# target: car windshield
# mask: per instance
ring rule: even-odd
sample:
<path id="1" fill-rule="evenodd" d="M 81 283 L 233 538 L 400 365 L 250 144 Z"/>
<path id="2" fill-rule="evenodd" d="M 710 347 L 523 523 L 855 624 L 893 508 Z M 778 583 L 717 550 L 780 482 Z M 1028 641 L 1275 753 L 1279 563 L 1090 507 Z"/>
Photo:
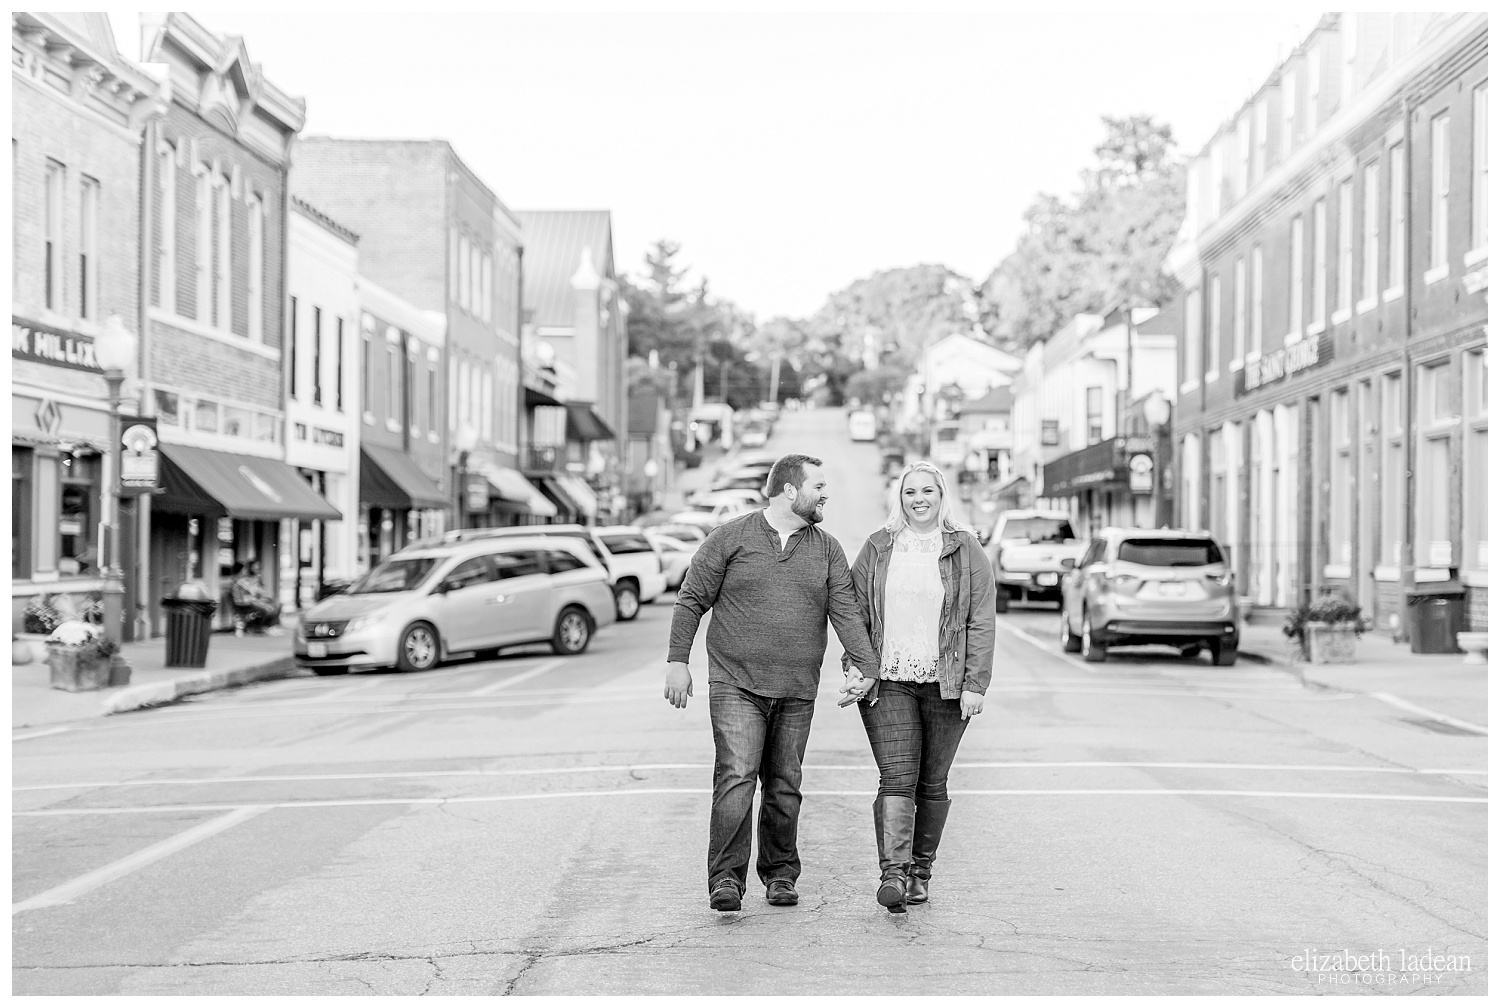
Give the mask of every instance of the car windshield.
<path id="1" fill-rule="evenodd" d="M 438 562 L 438 558 L 426 557 L 388 560 L 366 574 L 351 586 L 348 593 L 353 595 L 391 593 L 415 590 L 426 578 Z"/>
<path id="2" fill-rule="evenodd" d="M 708 513 L 714 511 L 715 505 L 711 503 L 693 503 L 688 505 L 686 510 L 692 512 L 703 512 Z"/>
<path id="3" fill-rule="evenodd" d="M 1209 539 L 1126 539 L 1119 544 L 1118 557 L 1119 561 L 1149 566 L 1170 567 L 1195 567 L 1224 562 L 1221 553 L 1215 542 Z"/>
<path id="4" fill-rule="evenodd" d="M 1058 543 L 1074 539 L 1075 535 L 1068 520 L 1048 518 L 1008 519 L 1002 529 L 1001 538 L 1007 540 L 1018 540 L 1023 539 L 1030 543 Z"/>

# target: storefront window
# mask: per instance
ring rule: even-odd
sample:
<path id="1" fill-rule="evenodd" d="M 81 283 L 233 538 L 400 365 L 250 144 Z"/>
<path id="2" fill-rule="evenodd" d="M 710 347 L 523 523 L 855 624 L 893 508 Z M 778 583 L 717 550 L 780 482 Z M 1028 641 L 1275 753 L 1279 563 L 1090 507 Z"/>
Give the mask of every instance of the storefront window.
<path id="1" fill-rule="evenodd" d="M 23 579 L 31 576 L 32 539 L 33 532 L 31 508 L 34 458 L 32 450 L 13 446 L 12 453 L 13 466 L 12 479 L 12 579 Z"/>
<path id="2" fill-rule="evenodd" d="M 58 571 L 61 576 L 94 576 L 99 570 L 94 532 L 98 519 L 98 502 L 100 494 L 99 461 L 97 455 L 79 458 L 64 456 L 62 460 L 58 524 Z"/>
<path id="3" fill-rule="evenodd" d="M 275 416 L 270 414 L 259 413 L 255 414 L 255 440 L 273 442 L 278 441 L 279 425 Z"/>
<path id="4" fill-rule="evenodd" d="M 223 411 L 223 433 L 230 436 L 248 438 L 251 434 L 251 412 L 246 409 L 225 407 Z"/>
<path id="5" fill-rule="evenodd" d="M 1465 354 L 1465 378 L 1468 389 L 1465 397 L 1466 445 L 1467 459 L 1463 475 L 1466 481 L 1463 526 L 1464 557 L 1463 568 L 1474 571 L 1487 570 L 1488 482 L 1487 393 L 1488 376 L 1487 349 Z"/>
<path id="6" fill-rule="evenodd" d="M 1350 564 L 1352 553 L 1351 528 L 1353 496 L 1356 491 L 1354 483 L 1352 448 L 1350 432 L 1349 395 L 1347 389 L 1341 389 L 1332 393 L 1330 419 L 1330 459 L 1329 562 L 1336 565 Z"/>
<path id="7" fill-rule="evenodd" d="M 1453 398 L 1452 366 L 1445 360 L 1421 368 L 1418 377 L 1417 495 L 1415 550 L 1415 564 L 1420 567 L 1445 568 L 1456 566 L 1451 533 L 1453 491 L 1452 482 L 1452 439 L 1456 427 L 1454 415 L 1457 404 Z"/>

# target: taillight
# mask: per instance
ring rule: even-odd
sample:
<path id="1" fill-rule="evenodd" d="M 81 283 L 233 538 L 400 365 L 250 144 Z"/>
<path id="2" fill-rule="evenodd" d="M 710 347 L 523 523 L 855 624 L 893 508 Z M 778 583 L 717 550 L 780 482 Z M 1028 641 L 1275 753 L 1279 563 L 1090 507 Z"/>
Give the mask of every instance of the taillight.
<path id="1" fill-rule="evenodd" d="M 1139 590 L 1143 579 L 1130 575 L 1114 575 L 1107 578 L 1106 580 L 1111 589 L 1125 593 L 1132 593 Z"/>
<path id="2" fill-rule="evenodd" d="M 1207 575 L 1207 580 L 1214 584 L 1223 587 L 1230 587 L 1233 583 L 1234 578 L 1232 570 L 1219 574 L 1213 574 Z"/>

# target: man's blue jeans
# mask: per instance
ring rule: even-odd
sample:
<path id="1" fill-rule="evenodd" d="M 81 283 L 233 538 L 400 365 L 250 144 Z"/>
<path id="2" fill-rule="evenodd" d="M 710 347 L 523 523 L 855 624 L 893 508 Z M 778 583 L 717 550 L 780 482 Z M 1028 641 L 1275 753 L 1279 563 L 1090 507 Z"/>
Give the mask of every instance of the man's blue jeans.
<path id="1" fill-rule="evenodd" d="M 795 882 L 800 873 L 797 838 L 802 763 L 815 703 L 805 699 L 764 697 L 724 683 L 710 683 L 709 708 L 716 750 L 708 859 L 709 889 L 726 878 L 733 880 L 742 892 L 746 889 L 751 837 L 751 822 L 757 777 L 762 789 L 758 826 L 757 874 L 764 885 L 777 878 Z"/>

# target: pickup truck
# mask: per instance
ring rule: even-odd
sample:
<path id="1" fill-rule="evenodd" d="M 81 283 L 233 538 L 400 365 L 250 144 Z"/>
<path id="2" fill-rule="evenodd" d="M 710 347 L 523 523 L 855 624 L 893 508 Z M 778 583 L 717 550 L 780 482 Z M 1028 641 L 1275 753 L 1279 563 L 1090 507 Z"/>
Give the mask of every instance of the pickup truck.
<path id="1" fill-rule="evenodd" d="M 1075 537 L 1068 512 L 1037 510 L 1008 510 L 1000 513 L 986 544 L 996 585 L 996 612 L 1007 612 L 1010 601 L 1047 600 L 1062 602 L 1061 585 L 1065 559 L 1072 559 L 1076 563 L 1085 550 L 1087 544 Z"/>

